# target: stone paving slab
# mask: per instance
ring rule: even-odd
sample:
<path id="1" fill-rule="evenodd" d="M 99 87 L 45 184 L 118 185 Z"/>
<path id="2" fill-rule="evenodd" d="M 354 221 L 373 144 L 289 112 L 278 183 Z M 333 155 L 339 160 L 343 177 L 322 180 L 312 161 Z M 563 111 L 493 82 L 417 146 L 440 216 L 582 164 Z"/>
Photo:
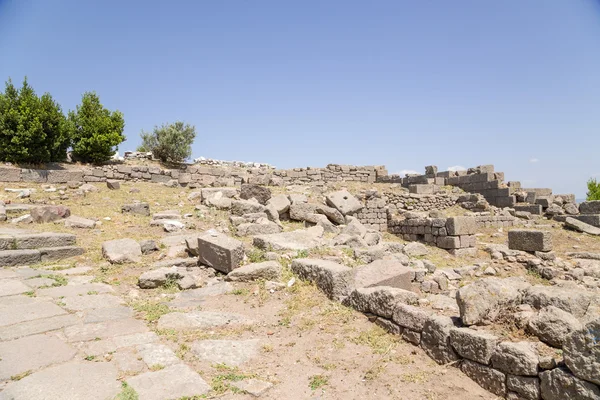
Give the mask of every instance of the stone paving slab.
<path id="1" fill-rule="evenodd" d="M 163 315 L 159 320 L 157 326 L 158 329 L 202 329 L 229 325 L 252 324 L 253 322 L 245 316 L 239 314 L 220 312 L 197 311 L 195 312 L 175 312 Z"/>
<path id="2" fill-rule="evenodd" d="M 93 267 L 82 266 L 81 267 L 67 268 L 69 269 L 59 270 L 55 271 L 56 274 L 68 276 L 75 275 L 82 275 L 87 273 L 93 270 Z"/>
<path id="3" fill-rule="evenodd" d="M 199 375 L 186 365 L 182 364 L 177 364 L 158 371 L 145 373 L 128 379 L 127 383 L 138 393 L 140 400 L 159 400 L 176 399 L 184 397 L 200 396 L 209 392 L 210 387 Z"/>
<path id="4" fill-rule="evenodd" d="M 157 365 L 168 366 L 178 364 L 182 362 L 168 346 L 156 343 L 150 343 L 148 344 L 138 345 L 136 349 L 138 353 L 149 368 Z"/>
<path id="5" fill-rule="evenodd" d="M 8 326 L 0 327 L 0 341 L 10 340 L 32 335 L 56 330 L 79 323 L 80 319 L 76 316 L 71 314 L 64 314 L 46 318 L 32 320 Z"/>
<path id="6" fill-rule="evenodd" d="M 202 360 L 220 364 L 225 364 L 233 367 L 241 365 L 258 354 L 259 350 L 259 339 L 253 339 L 251 340 L 243 340 L 239 341 L 233 340 L 203 340 L 194 342 L 191 346 L 191 350 L 198 358 Z"/>
<path id="7" fill-rule="evenodd" d="M 139 355 L 134 351 L 130 349 L 123 349 L 125 350 L 120 350 L 112 354 L 111 362 L 118 370 L 120 374 L 133 375 L 140 373 L 146 369 L 146 365 L 143 361 L 138 359 Z"/>
<path id="8" fill-rule="evenodd" d="M 54 271 L 45 270 L 41 269 L 36 269 L 28 267 L 17 267 L 19 268 L 14 268 L 13 271 L 19 275 L 19 277 L 26 279 L 41 276 L 49 275 L 53 275 Z"/>
<path id="9" fill-rule="evenodd" d="M 10 269 L 6 269 L 2 268 L 1 270 L 0 268 L 0 279 L 7 279 L 14 278 L 18 278 L 19 276 L 14 270 Z"/>
<path id="10" fill-rule="evenodd" d="M 42 277 L 38 277 L 40 278 L 32 278 L 25 280 L 26 285 L 30 287 L 35 289 L 39 288 L 50 287 L 57 282 L 54 279 Z"/>
<path id="11" fill-rule="evenodd" d="M 11 307 L 36 303 L 52 300 L 47 298 L 33 297 L 28 296 L 24 295 L 16 295 L 14 296 L 0 297 L 0 309 L 7 307 Z"/>
<path id="12" fill-rule="evenodd" d="M 115 290 L 109 285 L 98 283 L 91 283 L 93 284 L 73 285 L 69 285 L 57 287 L 38 290 L 37 293 L 38 296 L 46 296 L 55 298 L 60 297 L 77 296 L 82 295 L 86 295 L 90 292 L 97 292 L 98 294 L 107 293 L 111 293 Z"/>
<path id="13" fill-rule="evenodd" d="M 84 363 L 69 363 L 51 367 L 35 373 L 20 380 L 8 384 L 0 395 L 0 399 L 21 400 L 74 400 L 78 399 L 93 400 L 102 400 L 113 399 L 121 390 L 121 385 L 117 378 L 117 369 L 110 363 L 86 362 Z"/>
<path id="14" fill-rule="evenodd" d="M 110 338 L 114 336 L 119 336 L 145 332 L 149 329 L 145 325 L 142 321 L 130 318 L 125 319 L 113 320 L 98 323 L 74 325 L 63 329 L 68 342 L 77 342 Z"/>
<path id="15" fill-rule="evenodd" d="M 0 381 L 5 380 L 28 371 L 34 371 L 38 369 L 49 365 L 68 361 L 74 357 L 77 352 L 76 349 L 68 345 L 56 337 L 48 335 L 37 335 L 0 343 Z"/>
<path id="16" fill-rule="evenodd" d="M 137 346 L 143 344 L 158 342 L 160 338 L 153 332 L 144 332 L 142 333 L 138 333 L 127 335 L 117 336 L 103 340 L 83 343 L 80 348 L 83 353 L 89 355 L 98 355 L 108 353 L 123 348 Z"/>
<path id="17" fill-rule="evenodd" d="M 67 314 L 67 312 L 55 304 L 50 302 L 32 302 L 26 304 L 0 308 L 0 327 L 6 326 L 28 321 L 60 315 Z"/>
<path id="18" fill-rule="evenodd" d="M 31 291 L 33 289 L 18 280 L 8 279 L 4 279 L 0 281 L 0 297 L 6 296 L 10 296 L 20 294 Z"/>
<path id="19" fill-rule="evenodd" d="M 102 322 L 106 321 L 119 319 L 128 318 L 133 316 L 133 310 L 128 307 L 122 306 L 118 306 L 114 307 L 103 308 L 88 310 L 81 312 L 84 324 Z"/>
<path id="20" fill-rule="evenodd" d="M 169 307 L 185 309 L 190 308 L 195 308 L 202 303 L 208 297 L 213 297 L 228 293 L 234 290 L 233 286 L 227 282 L 221 282 L 216 284 L 197 289 L 187 290 L 177 294 L 175 299 L 169 303 Z"/>
<path id="21" fill-rule="evenodd" d="M 61 299 L 64 304 L 64 309 L 75 311 L 79 311 L 119 306 L 125 302 L 122 299 L 116 296 L 108 294 L 89 294 L 91 295 L 79 296 L 67 296 Z"/>

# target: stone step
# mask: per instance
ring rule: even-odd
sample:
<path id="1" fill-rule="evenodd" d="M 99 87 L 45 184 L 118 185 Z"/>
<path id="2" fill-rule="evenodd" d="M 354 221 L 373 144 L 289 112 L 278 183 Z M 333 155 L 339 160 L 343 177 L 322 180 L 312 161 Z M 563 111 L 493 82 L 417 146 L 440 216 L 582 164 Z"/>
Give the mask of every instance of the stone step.
<path id="1" fill-rule="evenodd" d="M 9 235 L 0 235 L 0 250 L 13 250 L 34 249 L 56 247 L 72 246 L 76 244 L 76 236 L 73 234 L 49 232 L 43 233 L 29 233 Z"/>
<path id="2" fill-rule="evenodd" d="M 56 261 L 83 254 L 84 252 L 83 248 L 75 246 L 62 246 L 58 247 L 54 247 L 34 249 L 1 250 L 0 251 L 0 267 L 29 265 L 41 262 Z"/>
<path id="3" fill-rule="evenodd" d="M 5 204 L 6 213 L 14 217 L 23 214 L 29 213 L 30 210 L 35 207 L 35 205 L 25 204 L 7 204 L 6 206 Z"/>

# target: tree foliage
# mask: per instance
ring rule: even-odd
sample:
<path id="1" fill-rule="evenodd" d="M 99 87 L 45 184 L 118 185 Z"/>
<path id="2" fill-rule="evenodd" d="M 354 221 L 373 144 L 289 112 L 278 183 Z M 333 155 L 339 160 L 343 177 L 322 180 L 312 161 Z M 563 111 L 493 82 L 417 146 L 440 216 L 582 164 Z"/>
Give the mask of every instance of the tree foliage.
<path id="1" fill-rule="evenodd" d="M 196 135 L 195 127 L 180 121 L 170 124 L 164 124 L 159 127 L 155 127 L 152 132 L 141 132 L 142 144 L 137 151 L 151 151 L 155 157 L 164 162 L 183 162 L 191 156 L 191 147 Z"/>
<path id="2" fill-rule="evenodd" d="M 10 79 L 6 82 L 4 93 L 0 93 L 0 160 L 14 162 L 40 163 L 54 161 L 63 161 L 66 157 L 66 152 L 70 142 L 66 119 L 60 107 L 47 92 L 39 98 L 25 77 L 21 88 L 17 89 Z"/>
<path id="3" fill-rule="evenodd" d="M 72 141 L 72 153 L 75 160 L 84 162 L 101 163 L 109 160 L 115 151 L 115 147 L 125 140 L 123 133 L 124 127 L 124 121 L 122 113 L 117 110 L 112 112 L 103 107 L 98 96 L 95 92 L 87 92 L 83 94 L 81 104 L 77 106 L 76 111 L 70 111 L 68 119 Z"/>
<path id="4" fill-rule="evenodd" d="M 599 182 L 594 178 L 593 178 L 588 181 L 587 186 L 588 187 L 587 198 L 588 201 L 596 200 L 600 200 L 600 182 Z"/>

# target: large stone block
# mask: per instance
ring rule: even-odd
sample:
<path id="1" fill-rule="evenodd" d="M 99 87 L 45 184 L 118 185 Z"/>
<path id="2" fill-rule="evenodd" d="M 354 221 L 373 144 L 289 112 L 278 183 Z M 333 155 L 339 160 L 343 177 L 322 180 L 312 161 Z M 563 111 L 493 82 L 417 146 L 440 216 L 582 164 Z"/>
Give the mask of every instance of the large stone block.
<path id="1" fill-rule="evenodd" d="M 600 200 L 597 200 L 593 201 L 589 201 L 583 202 L 579 204 L 579 212 L 582 214 L 600 214 Z"/>
<path id="2" fill-rule="evenodd" d="M 414 269 L 406 266 L 396 260 L 385 260 L 381 259 L 366 265 L 355 268 L 355 284 L 357 288 L 365 287 L 386 286 L 408 290 L 412 289 L 411 283 L 414 279 L 415 275 Z"/>
<path id="3" fill-rule="evenodd" d="M 571 218 L 574 218 L 584 223 L 592 226 L 598 228 L 600 228 L 600 214 L 583 214 L 581 215 L 575 215 Z"/>
<path id="4" fill-rule="evenodd" d="M 351 307 L 361 312 L 374 314 L 381 317 L 391 319 L 397 303 L 413 304 L 417 303 L 418 297 L 415 293 L 402 289 L 383 286 L 366 288 L 358 288 L 352 291 L 350 295 L 344 300 L 344 305 Z"/>
<path id="5" fill-rule="evenodd" d="M 540 381 L 538 377 L 527 377 L 523 376 L 507 375 L 507 379 L 506 383 L 508 391 L 516 393 L 519 396 L 518 399 L 529 400 L 538 400 L 540 397 Z"/>
<path id="6" fill-rule="evenodd" d="M 499 341 L 499 337 L 487 332 L 479 331 L 468 328 L 455 328 L 450 331 L 450 342 L 453 347 L 460 356 L 485 365 L 489 364 L 491 358 Z"/>
<path id="7" fill-rule="evenodd" d="M 271 191 L 268 187 L 252 184 L 243 184 L 241 187 L 240 198 L 246 200 L 254 198 L 262 205 L 266 205 L 268 200 L 271 198 Z"/>
<path id="8" fill-rule="evenodd" d="M 39 250 L 4 250 L 0 252 L 0 267 L 12 266 L 27 265 L 35 264 L 41 262 L 41 254 Z"/>
<path id="9" fill-rule="evenodd" d="M 66 218 L 70 216 L 70 209 L 64 206 L 60 205 L 55 206 L 50 205 L 46 206 L 42 206 L 36 207 L 30 210 L 30 214 L 34 222 L 40 223 L 44 223 L 56 221 L 62 218 Z"/>
<path id="10" fill-rule="evenodd" d="M 139 243 L 132 239 L 125 238 L 127 239 L 118 239 L 104 242 L 102 245 L 102 253 L 104 258 L 108 259 L 109 262 L 118 264 L 132 262 L 139 262 L 141 259 L 141 247 Z"/>
<path id="11" fill-rule="evenodd" d="M 465 216 L 459 216 L 457 217 L 452 217 L 448 218 L 446 222 L 446 226 L 447 234 L 451 236 L 460 235 L 469 235 L 477 233 L 477 219 L 473 217 Z"/>
<path id="12" fill-rule="evenodd" d="M 48 170 L 47 179 L 47 183 L 66 183 L 70 181 L 81 182 L 84 180 L 84 171 L 80 170 Z"/>
<path id="13" fill-rule="evenodd" d="M 30 182 L 43 183 L 47 182 L 48 174 L 48 170 L 28 169 L 21 169 L 21 180 L 24 182 Z"/>
<path id="14" fill-rule="evenodd" d="M 594 383 L 600 386 L 600 317 L 586 324 L 583 328 L 567 335 L 563 348 L 563 353 L 566 364 L 575 375 L 580 378 Z"/>
<path id="15" fill-rule="evenodd" d="M 15 235 L 15 249 L 34 249 L 44 247 L 54 247 L 75 245 L 76 241 L 76 235 L 64 233 L 46 232 L 48 233 L 41 233 L 21 234 Z"/>
<path id="16" fill-rule="evenodd" d="M 492 356 L 491 361 L 494 368 L 509 374 L 527 376 L 535 376 L 538 374 L 539 356 L 532 343 L 526 342 L 503 342 L 498 344 L 495 351 Z"/>
<path id="17" fill-rule="evenodd" d="M 426 322 L 432 316 L 429 312 L 421 308 L 401 303 L 398 302 L 394 310 L 392 318 L 395 323 L 401 326 L 417 332 L 421 332 Z"/>
<path id="18" fill-rule="evenodd" d="M 508 243 L 509 249 L 532 252 L 539 251 L 547 252 L 552 250 L 552 233 L 549 231 L 515 229 L 508 232 Z"/>
<path id="19" fill-rule="evenodd" d="M 514 206 L 515 211 L 521 211 L 528 212 L 534 215 L 541 215 L 543 214 L 543 210 L 542 205 L 538 204 L 522 205 L 517 205 L 519 204 L 515 205 Z M 533 201 L 537 201 L 537 199 Z"/>
<path id="20" fill-rule="evenodd" d="M 359 211 L 364 207 L 362 203 L 359 200 L 346 190 L 342 190 L 332 193 L 328 194 L 326 197 L 326 201 L 329 206 L 333 207 L 339 211 L 343 215 L 349 215 L 354 214 Z"/>
<path id="21" fill-rule="evenodd" d="M 574 376 L 566 370 L 560 368 L 556 368 L 551 370 L 542 372 L 539 374 L 541 381 L 541 395 L 544 400 L 564 400 L 571 399 L 600 400 L 600 388 L 593 384 L 580 379 Z"/>
<path id="22" fill-rule="evenodd" d="M 450 332 L 456 325 L 458 321 L 450 317 L 444 316 L 433 316 L 425 322 L 421 335 L 421 346 L 427 354 L 439 364 L 446 364 L 458 360 L 459 356 L 455 352 L 450 343 Z"/>
<path id="23" fill-rule="evenodd" d="M 242 242 L 236 239 L 229 237 L 222 233 L 211 230 L 206 232 L 198 237 L 198 244 L 199 262 L 224 273 L 228 273 L 238 267 L 243 260 L 244 254 L 244 247 Z"/>
<path id="24" fill-rule="evenodd" d="M 354 272 L 352 268 L 328 260 L 314 259 L 297 259 L 292 262 L 291 269 L 296 274 L 302 279 L 310 281 L 314 283 L 331 299 L 338 300 L 342 300 L 349 295 L 354 285 Z"/>
<path id="25" fill-rule="evenodd" d="M 461 370 L 475 382 L 485 389 L 499 396 L 504 397 L 506 393 L 506 376 L 505 374 L 490 367 L 468 360 L 463 360 L 461 364 Z"/>
<path id="26" fill-rule="evenodd" d="M 21 181 L 21 169 L 13 168 L 0 168 L 0 181 L 3 182 L 17 182 Z"/>

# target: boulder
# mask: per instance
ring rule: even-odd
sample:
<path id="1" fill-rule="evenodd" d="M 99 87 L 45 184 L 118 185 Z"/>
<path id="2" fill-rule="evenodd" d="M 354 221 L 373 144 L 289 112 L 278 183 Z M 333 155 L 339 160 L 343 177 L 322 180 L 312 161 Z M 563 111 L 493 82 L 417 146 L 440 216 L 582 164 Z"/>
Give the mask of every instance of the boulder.
<path id="1" fill-rule="evenodd" d="M 212 230 L 210 230 L 198 236 L 198 251 L 200 263 L 211 267 L 223 273 L 229 273 L 240 265 L 244 257 L 244 248 L 243 243 L 222 233 Z"/>
<path id="2" fill-rule="evenodd" d="M 282 267 L 278 261 L 265 261 L 267 262 L 255 263 L 246 265 L 233 270 L 226 276 L 226 280 L 231 281 L 245 282 L 259 280 L 277 280 L 281 277 Z"/>
<path id="3" fill-rule="evenodd" d="M 109 180 L 106 182 L 108 189 L 115 190 L 121 189 L 120 188 L 120 183 L 119 181 Z"/>
<path id="4" fill-rule="evenodd" d="M 326 217 L 334 223 L 339 225 L 345 223 L 345 219 L 344 217 L 337 209 L 325 206 L 326 205 L 317 205 L 316 209 L 317 213 L 325 215 Z"/>
<path id="5" fill-rule="evenodd" d="M 297 221 L 305 221 L 317 224 L 318 220 L 314 216 L 318 214 L 316 209 L 318 208 L 316 204 L 308 203 L 292 203 L 289 208 L 289 215 L 290 219 Z"/>
<path id="6" fill-rule="evenodd" d="M 134 240 L 126 238 L 128 239 L 118 239 L 104 242 L 102 245 L 102 251 L 103 257 L 107 259 L 111 263 L 118 264 L 132 262 L 140 262 L 142 253 L 140 244 Z"/>
<path id="7" fill-rule="evenodd" d="M 30 209 L 30 215 L 34 222 L 39 223 L 46 223 L 56 221 L 65 218 L 69 217 L 71 213 L 69 208 L 65 206 L 60 205 L 58 206 L 41 206 Z"/>
<path id="8" fill-rule="evenodd" d="M 185 276 L 179 272 L 177 267 L 173 266 L 174 267 L 164 267 L 149 271 L 143 273 L 138 279 L 138 286 L 143 289 L 148 289 L 157 288 L 165 285 L 169 281 L 177 281 L 183 278 Z"/>
<path id="9" fill-rule="evenodd" d="M 150 215 L 150 211 L 149 204 L 145 202 L 133 202 L 135 203 L 126 204 L 122 205 L 121 210 L 122 213 L 129 213 L 141 215 L 145 216 L 149 216 Z"/>
<path id="10" fill-rule="evenodd" d="M 230 199 L 235 197 L 238 193 L 238 189 L 234 187 L 211 187 L 209 188 L 202 188 L 200 194 L 201 199 L 201 203 L 205 204 L 207 200 L 216 196 L 220 198 L 228 198 Z"/>
<path id="11" fill-rule="evenodd" d="M 266 212 L 266 207 L 260 204 L 256 201 L 242 200 L 233 200 L 231 203 L 231 212 L 233 215 L 242 216 L 246 214 L 262 212 Z"/>
<path id="12" fill-rule="evenodd" d="M 429 251 L 426 246 L 420 243 L 416 242 L 410 242 L 404 246 L 403 251 L 407 256 L 411 257 L 415 257 L 427 255 Z"/>
<path id="13" fill-rule="evenodd" d="M 96 221 L 89 219 L 81 217 L 75 216 L 69 216 L 69 217 L 65 219 L 65 226 L 68 227 L 74 228 L 91 229 L 95 227 L 96 225 Z"/>
<path id="14" fill-rule="evenodd" d="M 308 202 L 308 199 L 306 195 L 297 193 L 293 193 L 288 196 L 290 203 L 304 203 Z"/>
<path id="15" fill-rule="evenodd" d="M 571 314 L 561 309 L 554 306 L 548 306 L 543 308 L 536 316 L 529 320 L 528 327 L 531 332 L 544 342 L 554 347 L 562 348 L 564 342 L 567 335 L 581 328 L 582 324 Z"/>
<path id="16" fill-rule="evenodd" d="M 154 240 L 144 240 L 139 242 L 141 249 L 143 255 L 148 254 L 152 252 L 160 250 L 158 246 Z"/>
<path id="17" fill-rule="evenodd" d="M 505 279 L 491 277 L 479 280 L 460 288 L 457 292 L 456 297 L 463 323 L 468 326 L 491 322 L 495 319 L 504 308 L 520 304 L 523 296 L 521 292 L 530 286 L 524 279 L 516 277 L 507 278 Z"/>
<path id="18" fill-rule="evenodd" d="M 344 300 L 343 304 L 365 313 L 370 313 L 384 318 L 391 319 L 393 315 L 394 309 L 397 303 L 413 304 L 417 303 L 418 297 L 415 293 L 402 289 L 385 286 L 376 286 L 378 287 L 358 288 L 352 291 L 348 297 Z"/>
<path id="19" fill-rule="evenodd" d="M 268 187 L 252 184 L 242 184 L 240 194 L 240 198 L 246 200 L 254 198 L 262 205 L 266 205 L 268 200 L 271 198 L 271 191 Z"/>
<path id="20" fill-rule="evenodd" d="M 351 215 L 356 213 L 365 207 L 355 196 L 354 196 L 346 190 L 341 190 L 336 192 L 328 194 L 326 198 L 327 205 L 336 209 L 343 215 Z"/>
<path id="21" fill-rule="evenodd" d="M 328 260 L 314 259 L 294 259 L 291 266 L 292 271 L 302 279 L 312 282 L 331 299 L 340 301 L 349 295 L 354 285 L 354 271 L 348 267 Z"/>
<path id="22" fill-rule="evenodd" d="M 600 317 L 589 322 L 584 326 L 566 336 L 563 346 L 563 353 L 566 364 L 569 368 L 577 377 L 594 383 L 600 386 Z"/>
<path id="23" fill-rule="evenodd" d="M 287 196 L 283 194 L 278 194 L 280 195 L 272 196 L 267 202 L 267 206 L 273 206 L 280 216 L 281 216 L 288 212 L 290 207 L 291 203 Z"/>
<path id="24" fill-rule="evenodd" d="M 524 292 L 523 302 L 537 309 L 541 309 L 548 306 L 554 306 L 569 313 L 578 318 L 582 318 L 585 314 L 594 296 L 593 294 L 577 287 L 558 287 L 537 285 L 527 288 Z"/>
<path id="25" fill-rule="evenodd" d="M 342 231 L 342 234 L 344 234 L 352 236 L 357 236 L 361 238 L 363 238 L 367 232 L 367 228 L 357 219 L 352 219 Z"/>

